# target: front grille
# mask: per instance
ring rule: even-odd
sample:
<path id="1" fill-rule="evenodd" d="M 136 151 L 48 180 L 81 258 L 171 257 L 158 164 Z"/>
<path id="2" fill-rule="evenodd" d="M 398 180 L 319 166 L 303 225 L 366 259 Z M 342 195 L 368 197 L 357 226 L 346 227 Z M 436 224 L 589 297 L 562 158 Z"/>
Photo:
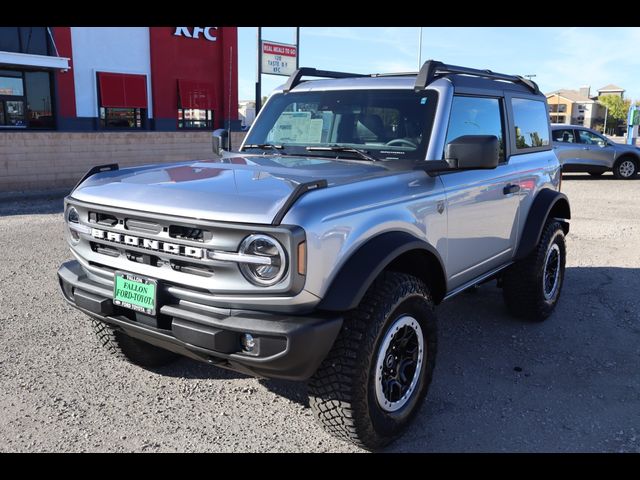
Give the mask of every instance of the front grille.
<path id="1" fill-rule="evenodd" d="M 296 276 L 295 280 L 289 276 L 282 282 L 272 287 L 258 287 L 247 281 L 240 270 L 238 252 L 243 241 L 252 234 L 265 233 L 273 236 L 284 246 L 292 265 L 296 264 L 297 245 L 304 240 L 304 232 L 300 227 L 238 224 L 182 217 L 88 204 L 74 200 L 67 202 L 78 209 L 80 224 L 90 228 L 80 233 L 80 242 L 71 245 L 73 252 L 87 264 L 108 266 L 109 270 L 127 271 L 213 294 L 236 295 L 248 293 L 262 295 L 285 294 L 302 290 L 304 278 Z"/>

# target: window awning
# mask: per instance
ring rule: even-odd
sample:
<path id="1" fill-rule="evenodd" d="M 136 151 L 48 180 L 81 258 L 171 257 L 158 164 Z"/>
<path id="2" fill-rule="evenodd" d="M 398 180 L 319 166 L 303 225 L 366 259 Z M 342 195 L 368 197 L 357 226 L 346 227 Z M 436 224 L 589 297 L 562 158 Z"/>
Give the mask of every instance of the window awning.
<path id="1" fill-rule="evenodd" d="M 100 89 L 101 106 L 115 108 L 147 108 L 147 88 L 146 75 L 126 74 L 98 72 L 98 78 Z"/>
<path id="2" fill-rule="evenodd" d="M 178 84 L 180 103 L 181 108 L 186 109 L 196 109 L 215 110 L 215 87 L 213 83 L 191 81 L 187 80 L 178 80 Z"/>
<path id="3" fill-rule="evenodd" d="M 23 66 L 47 68 L 65 70 L 69 69 L 69 58 L 63 57 L 18 53 L 2 51 L 0 53 L 0 65 L 15 66 Z"/>

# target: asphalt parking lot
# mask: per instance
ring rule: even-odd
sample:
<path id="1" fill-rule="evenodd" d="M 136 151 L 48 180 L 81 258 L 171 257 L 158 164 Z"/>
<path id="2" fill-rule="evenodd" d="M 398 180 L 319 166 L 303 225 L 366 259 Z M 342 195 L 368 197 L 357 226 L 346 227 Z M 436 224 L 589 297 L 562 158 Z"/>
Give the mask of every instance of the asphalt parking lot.
<path id="1" fill-rule="evenodd" d="M 565 284 L 558 308 L 548 321 L 537 325 L 518 321 L 508 317 L 499 291 L 492 282 L 439 306 L 440 332 L 439 356 L 430 394 L 408 433 L 386 450 L 402 452 L 640 452 L 640 181 L 616 181 L 609 173 L 598 179 L 578 174 L 564 177 L 563 191 L 569 196 L 573 209 Z M 56 269 L 70 255 L 63 239 L 62 202 L 59 197 L 39 200 L 0 201 L 0 244 L 2 248 L 0 298 L 0 452 L 141 451 L 291 452 L 304 451 L 357 452 L 357 448 L 330 437 L 314 422 L 302 384 L 251 378 L 185 359 L 153 372 L 116 361 L 100 349 L 86 317 L 66 305 L 58 291 Z"/>

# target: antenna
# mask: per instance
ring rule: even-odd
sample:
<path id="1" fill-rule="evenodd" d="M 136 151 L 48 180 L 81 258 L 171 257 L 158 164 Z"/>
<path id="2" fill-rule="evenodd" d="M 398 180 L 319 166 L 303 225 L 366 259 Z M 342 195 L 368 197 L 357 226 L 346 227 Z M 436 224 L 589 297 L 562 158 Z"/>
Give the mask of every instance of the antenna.
<path id="1" fill-rule="evenodd" d="M 230 53 L 229 60 L 230 64 L 229 69 L 229 88 L 228 103 L 229 107 L 228 114 L 228 125 L 227 129 L 228 135 L 228 148 L 230 153 L 232 151 L 231 136 L 231 115 L 232 83 L 232 76 L 233 54 L 233 46 L 230 46 Z"/>

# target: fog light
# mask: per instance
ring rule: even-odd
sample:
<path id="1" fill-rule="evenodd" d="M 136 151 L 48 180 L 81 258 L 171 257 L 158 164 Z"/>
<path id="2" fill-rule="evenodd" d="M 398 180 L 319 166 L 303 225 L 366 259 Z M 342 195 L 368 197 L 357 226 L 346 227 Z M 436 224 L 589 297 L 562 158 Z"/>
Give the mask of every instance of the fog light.
<path id="1" fill-rule="evenodd" d="M 251 334 L 245 333 L 241 335 L 241 344 L 243 348 L 246 352 L 252 352 L 256 345 L 256 342 L 254 338 Z"/>
<path id="2" fill-rule="evenodd" d="M 70 235 L 74 243 L 78 243 L 80 241 L 80 237 L 77 231 L 70 229 Z"/>

